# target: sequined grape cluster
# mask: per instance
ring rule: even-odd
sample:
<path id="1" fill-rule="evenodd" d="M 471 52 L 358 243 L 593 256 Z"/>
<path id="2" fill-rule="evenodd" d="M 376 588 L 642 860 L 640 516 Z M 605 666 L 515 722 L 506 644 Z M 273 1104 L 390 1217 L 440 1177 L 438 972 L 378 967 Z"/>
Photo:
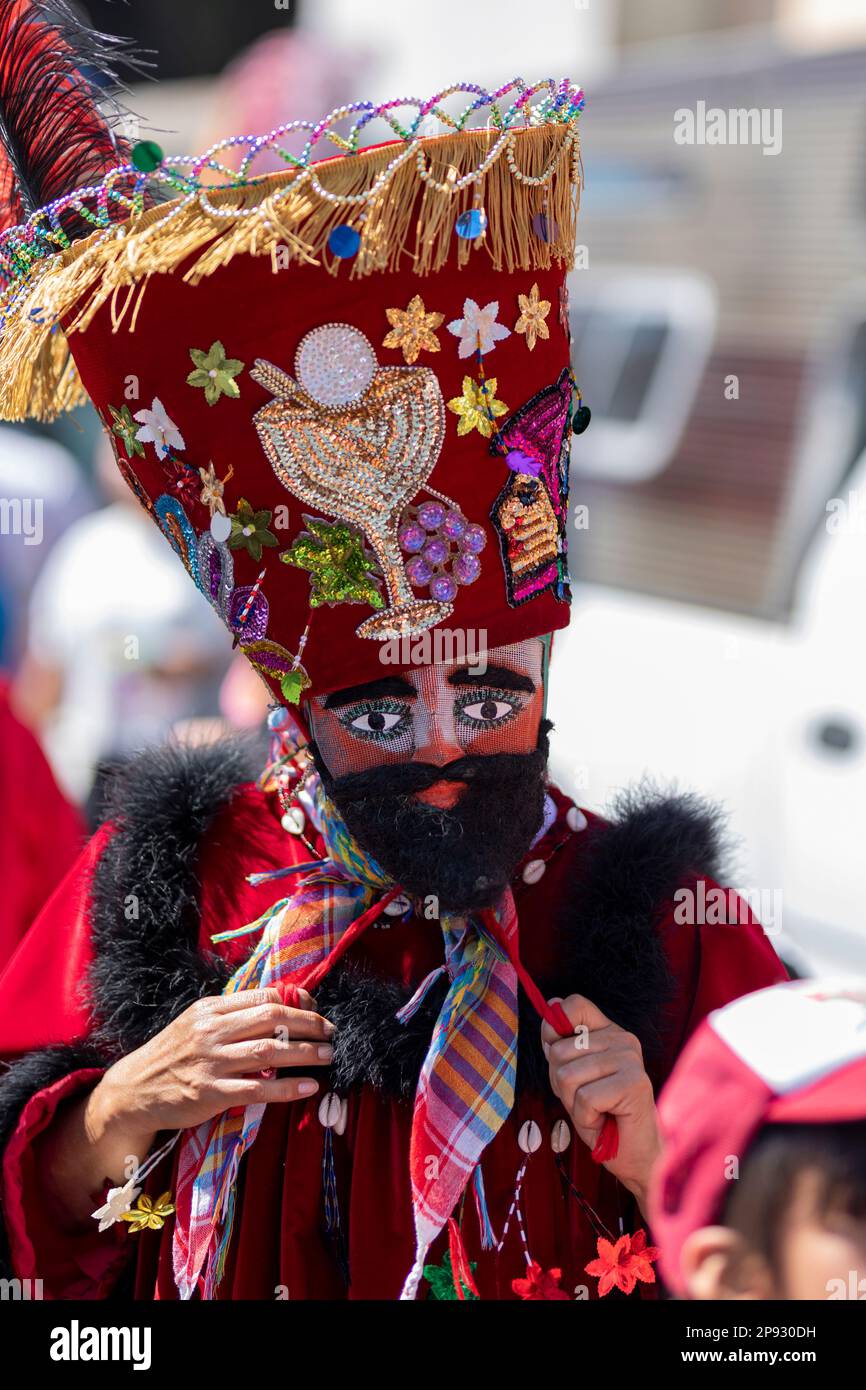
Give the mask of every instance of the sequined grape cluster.
<path id="1" fill-rule="evenodd" d="M 406 509 L 398 529 L 398 540 L 403 552 L 409 556 L 405 566 L 406 575 L 414 588 L 427 589 L 436 601 L 452 602 L 460 586 L 472 585 L 479 576 L 481 568 L 480 555 L 486 544 L 486 536 L 482 525 L 470 523 L 461 512 L 438 501 L 432 500 Z"/>

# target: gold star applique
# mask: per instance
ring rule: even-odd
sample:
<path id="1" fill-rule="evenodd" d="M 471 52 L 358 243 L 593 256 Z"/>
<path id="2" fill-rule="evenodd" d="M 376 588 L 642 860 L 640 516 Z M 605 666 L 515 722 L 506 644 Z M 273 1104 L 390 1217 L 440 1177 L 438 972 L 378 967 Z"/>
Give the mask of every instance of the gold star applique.
<path id="1" fill-rule="evenodd" d="M 540 299 L 537 282 L 532 288 L 529 295 L 518 294 L 518 301 L 521 313 L 515 327 L 515 332 L 525 334 L 527 345 L 530 351 L 535 349 L 537 338 L 549 339 L 549 329 L 545 321 L 551 309 L 550 301 Z"/>
<path id="2" fill-rule="evenodd" d="M 224 491 L 225 485 L 233 475 L 233 466 L 230 465 L 225 478 L 221 480 L 217 477 L 213 462 L 209 462 L 208 469 L 198 468 L 202 484 L 199 502 L 208 507 L 212 514 L 216 511 L 226 516 L 226 510 L 224 500 Z"/>
<path id="3" fill-rule="evenodd" d="M 477 383 L 467 376 L 463 380 L 463 394 L 448 401 L 447 407 L 459 416 L 457 431 L 459 435 L 465 435 L 476 429 L 486 438 L 490 438 L 495 428 L 495 419 L 507 413 L 508 408 L 505 403 L 496 399 L 497 379 L 492 377 Z"/>
<path id="4" fill-rule="evenodd" d="M 427 312 L 421 295 L 415 295 L 405 310 L 386 308 L 386 315 L 392 327 L 382 342 L 385 348 L 401 348 L 406 364 L 414 363 L 422 350 L 438 352 L 441 346 L 434 331 L 443 323 L 444 314 L 433 311 Z"/>

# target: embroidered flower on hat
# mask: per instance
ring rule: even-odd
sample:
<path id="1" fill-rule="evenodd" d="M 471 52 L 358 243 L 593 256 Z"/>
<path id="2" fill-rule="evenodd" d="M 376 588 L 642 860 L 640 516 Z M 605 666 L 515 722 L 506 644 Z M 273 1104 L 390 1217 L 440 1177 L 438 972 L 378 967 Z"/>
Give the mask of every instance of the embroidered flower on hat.
<path id="1" fill-rule="evenodd" d="M 125 447 L 127 458 L 132 459 L 135 455 L 143 457 L 145 452 L 143 444 L 137 437 L 136 425 L 128 405 L 124 404 L 119 410 L 109 404 L 112 421 L 111 429 L 113 434 L 119 438 Z"/>
<path id="2" fill-rule="evenodd" d="M 169 456 L 168 460 L 164 462 L 166 484 L 170 492 L 179 498 L 189 507 L 196 501 L 196 489 L 198 485 L 196 470 L 191 466 Z"/>
<path id="3" fill-rule="evenodd" d="M 272 511 L 267 509 L 254 511 L 247 499 L 241 498 L 231 518 L 232 530 L 228 543 L 231 549 L 245 549 L 252 558 L 257 561 L 261 559 L 263 547 L 275 547 L 279 545 L 278 539 L 269 529 Z"/>
<path id="4" fill-rule="evenodd" d="M 480 308 L 474 300 L 467 298 L 464 303 L 463 317 L 448 323 L 448 330 L 460 339 L 458 354 L 460 358 L 466 358 L 479 351 L 484 354 L 494 349 L 496 343 L 511 335 L 510 330 L 503 325 L 497 322 L 499 307 L 498 301 L 493 301 Z"/>
<path id="5" fill-rule="evenodd" d="M 135 414 L 134 419 L 141 424 L 135 438 L 141 443 L 153 443 L 158 457 L 162 460 L 168 455 L 170 449 L 185 449 L 185 442 L 177 426 L 169 416 L 160 399 L 155 396 L 150 409 L 145 408 Z"/>
<path id="6" fill-rule="evenodd" d="M 461 396 L 453 398 L 447 402 L 448 409 L 459 416 L 457 429 L 458 435 L 465 435 L 476 429 L 486 438 L 491 438 L 495 428 L 495 418 L 500 417 L 508 412 L 508 406 L 503 402 L 496 399 L 497 379 L 493 377 L 477 383 L 467 376 L 463 380 L 463 392 Z"/>
<path id="7" fill-rule="evenodd" d="M 212 514 L 216 512 L 225 515 L 224 491 L 225 485 L 233 475 L 233 466 L 230 464 L 228 471 L 223 479 L 217 478 L 215 466 L 211 460 L 206 469 L 202 467 L 198 470 L 202 486 L 199 500 L 204 505 L 208 507 Z"/>
<path id="8" fill-rule="evenodd" d="M 217 339 L 206 352 L 200 349 L 193 348 L 189 349 L 189 354 L 195 368 L 186 378 L 188 385 L 204 389 L 206 401 L 210 405 L 214 405 L 223 394 L 236 399 L 240 394 L 238 385 L 234 379 L 244 369 L 244 363 L 240 360 L 227 357 L 222 343 Z"/>
<path id="9" fill-rule="evenodd" d="M 551 309 L 550 301 L 540 299 L 538 284 L 534 283 L 529 295 L 518 294 L 518 302 L 521 312 L 515 326 L 515 333 L 525 334 L 527 346 L 531 352 L 535 349 L 537 338 L 549 339 L 549 328 L 545 321 Z"/>
<path id="10" fill-rule="evenodd" d="M 633 1235 L 624 1234 L 614 1243 L 602 1237 L 598 1238 L 597 1244 L 598 1258 L 585 1265 L 586 1273 L 599 1278 L 598 1294 L 602 1298 L 615 1287 L 627 1295 L 632 1293 L 637 1282 L 652 1283 L 657 1281 L 651 1264 L 658 1256 L 657 1248 L 647 1245 L 645 1231 L 641 1228 Z"/>
<path id="11" fill-rule="evenodd" d="M 440 352 L 440 345 L 435 331 L 443 322 L 444 314 L 434 311 L 426 311 L 422 296 L 415 295 L 405 310 L 386 308 L 386 315 L 392 327 L 382 342 L 385 348 L 401 348 L 405 362 L 411 365 L 416 361 L 421 350 Z"/>

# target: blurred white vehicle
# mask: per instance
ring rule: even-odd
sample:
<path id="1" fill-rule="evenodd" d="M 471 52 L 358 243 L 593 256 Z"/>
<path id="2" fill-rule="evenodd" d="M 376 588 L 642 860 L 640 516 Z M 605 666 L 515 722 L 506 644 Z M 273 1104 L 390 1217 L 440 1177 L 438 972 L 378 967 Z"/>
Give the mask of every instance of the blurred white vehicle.
<path id="1" fill-rule="evenodd" d="M 555 638 L 549 713 L 559 727 L 553 741 L 552 770 L 557 781 L 590 808 L 603 810 L 617 791 L 645 775 L 660 785 L 695 791 L 725 805 L 736 848 L 727 872 L 730 885 L 776 904 L 768 928 L 779 954 L 800 973 L 866 970 L 866 452 L 848 478 L 844 496 L 831 503 L 801 568 L 792 622 L 785 625 L 578 583 L 571 627 Z"/>

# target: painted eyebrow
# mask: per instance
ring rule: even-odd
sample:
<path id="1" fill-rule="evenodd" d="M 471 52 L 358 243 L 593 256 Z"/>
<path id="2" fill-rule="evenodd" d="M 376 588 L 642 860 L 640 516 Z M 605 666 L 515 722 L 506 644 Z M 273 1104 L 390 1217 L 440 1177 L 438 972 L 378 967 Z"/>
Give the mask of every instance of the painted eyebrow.
<path id="1" fill-rule="evenodd" d="M 504 666 L 489 665 L 483 673 L 479 673 L 466 667 L 460 668 L 451 673 L 448 678 L 448 683 L 452 685 L 472 685 L 481 686 L 494 685 L 510 690 L 534 693 L 536 689 L 535 684 L 529 676 Z"/>
<path id="2" fill-rule="evenodd" d="M 384 696 L 393 696 L 405 698 L 417 698 L 417 690 L 406 680 L 398 676 L 388 676 L 379 680 L 349 687 L 333 692 L 326 696 L 323 709 L 332 710 L 360 700 L 380 698 Z"/>

